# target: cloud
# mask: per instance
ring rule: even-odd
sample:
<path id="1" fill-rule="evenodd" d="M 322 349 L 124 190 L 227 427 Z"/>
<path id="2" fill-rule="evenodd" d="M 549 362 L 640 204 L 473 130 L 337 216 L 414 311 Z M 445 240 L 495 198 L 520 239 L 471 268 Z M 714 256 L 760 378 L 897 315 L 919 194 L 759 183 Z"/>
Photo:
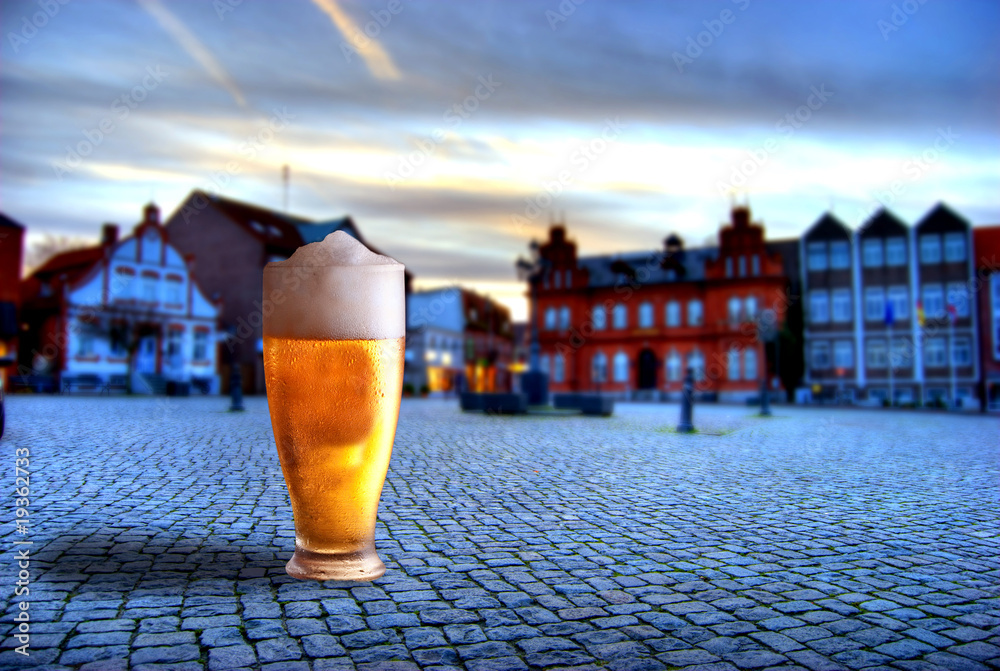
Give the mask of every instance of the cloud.
<path id="1" fill-rule="evenodd" d="M 208 74 L 233 97 L 234 101 L 242 108 L 247 108 L 247 102 L 242 92 L 233 79 L 212 54 L 190 30 L 170 11 L 158 0 L 137 0 L 142 7 L 157 20 L 160 25 L 178 44 L 185 52 L 201 65 Z"/>
<path id="2" fill-rule="evenodd" d="M 362 32 L 347 13 L 337 4 L 337 0 L 313 0 L 314 4 L 328 16 L 344 37 L 343 48 L 351 49 L 360 54 L 372 75 L 381 80 L 400 80 L 400 74 L 391 58 L 376 40 Z"/>

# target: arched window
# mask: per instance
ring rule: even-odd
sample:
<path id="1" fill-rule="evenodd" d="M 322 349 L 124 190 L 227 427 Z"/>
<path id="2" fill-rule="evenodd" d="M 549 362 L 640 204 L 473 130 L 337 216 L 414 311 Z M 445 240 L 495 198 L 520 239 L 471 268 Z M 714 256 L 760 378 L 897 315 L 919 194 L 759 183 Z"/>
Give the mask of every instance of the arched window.
<path id="1" fill-rule="evenodd" d="M 546 353 L 539 356 L 539 367 L 541 371 L 547 375 L 549 374 L 549 357 Z"/>
<path id="2" fill-rule="evenodd" d="M 617 352 L 614 357 L 614 380 L 617 382 L 628 382 L 629 378 L 629 364 L 627 356 L 624 352 Z"/>
<path id="3" fill-rule="evenodd" d="M 603 306 L 594 306 L 592 313 L 593 330 L 605 330 L 607 326 L 606 324 L 607 320 L 606 311 Z"/>
<path id="4" fill-rule="evenodd" d="M 565 270 L 565 288 L 571 288 L 572 284 L 572 270 Z"/>
<path id="5" fill-rule="evenodd" d="M 688 356 L 688 366 L 693 370 L 693 376 L 696 381 L 701 381 L 704 377 L 704 357 L 700 350 L 696 349 Z"/>
<path id="6" fill-rule="evenodd" d="M 639 328 L 651 328 L 653 325 L 653 305 L 649 302 L 644 302 L 639 307 Z"/>
<path id="7" fill-rule="evenodd" d="M 680 304 L 677 300 L 672 300 L 667 303 L 666 308 L 665 322 L 668 327 L 675 327 L 680 326 L 681 320 L 681 313 Z"/>
<path id="8" fill-rule="evenodd" d="M 570 309 L 564 306 L 560 309 L 559 314 L 559 330 L 568 330 L 570 327 L 571 316 Z"/>
<path id="9" fill-rule="evenodd" d="M 701 301 L 697 299 L 694 299 L 688 302 L 688 326 L 701 326 L 703 321 L 703 309 Z"/>
<path id="10" fill-rule="evenodd" d="M 557 312 L 554 307 L 550 307 L 545 310 L 544 328 L 547 330 L 555 330 L 557 323 Z"/>
<path id="11" fill-rule="evenodd" d="M 565 360 L 563 354 L 555 354 L 554 361 L 553 382 L 563 382 L 565 377 Z"/>
<path id="12" fill-rule="evenodd" d="M 745 308 L 746 318 L 751 321 L 757 318 L 757 300 L 755 296 L 750 296 L 745 299 Z"/>
<path id="13" fill-rule="evenodd" d="M 732 323 L 738 323 L 740 319 L 742 304 L 739 298 L 734 296 L 729 299 L 728 306 L 729 321 Z"/>
<path id="14" fill-rule="evenodd" d="M 757 377 L 757 358 L 756 351 L 752 349 L 748 349 L 744 351 L 744 379 L 749 380 L 755 380 Z"/>
<path id="15" fill-rule="evenodd" d="M 607 381 L 607 356 L 602 352 L 597 352 L 592 359 L 592 367 L 591 371 L 592 381 L 596 383 L 602 383 Z"/>
<path id="16" fill-rule="evenodd" d="M 669 355 L 666 359 L 666 366 L 667 380 L 672 382 L 680 381 L 682 379 L 681 366 L 681 359 L 676 350 L 672 349 Z"/>
<path id="17" fill-rule="evenodd" d="M 618 304 L 614 306 L 613 315 L 613 327 L 616 329 L 625 329 L 627 320 L 627 307 L 623 304 Z"/>
<path id="18" fill-rule="evenodd" d="M 739 380 L 739 351 L 736 347 L 732 347 L 727 354 L 727 376 L 729 380 Z"/>

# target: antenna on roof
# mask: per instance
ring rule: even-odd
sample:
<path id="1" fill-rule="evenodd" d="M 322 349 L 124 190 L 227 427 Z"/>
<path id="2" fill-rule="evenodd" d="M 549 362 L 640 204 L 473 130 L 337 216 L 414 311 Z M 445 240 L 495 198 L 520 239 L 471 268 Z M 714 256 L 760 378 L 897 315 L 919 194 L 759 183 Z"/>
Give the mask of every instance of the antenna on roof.
<path id="1" fill-rule="evenodd" d="M 289 205 L 290 170 L 289 164 L 282 165 L 283 196 L 283 209 L 287 214 Z"/>

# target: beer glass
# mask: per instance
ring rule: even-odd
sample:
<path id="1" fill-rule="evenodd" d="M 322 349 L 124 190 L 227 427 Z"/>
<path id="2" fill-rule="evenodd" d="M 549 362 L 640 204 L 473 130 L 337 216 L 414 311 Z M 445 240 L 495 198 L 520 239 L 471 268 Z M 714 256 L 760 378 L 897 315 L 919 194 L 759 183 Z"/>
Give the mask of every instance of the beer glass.
<path id="1" fill-rule="evenodd" d="M 269 409 L 281 467 L 289 492 L 295 527 L 295 552 L 285 568 L 295 578 L 321 580 L 372 580 L 384 574 L 386 568 L 376 553 L 374 542 L 377 509 L 392 450 L 400 403 L 404 359 L 405 305 L 403 264 L 373 253 L 344 232 L 336 232 L 321 242 L 299 248 L 289 260 L 266 265 L 263 278 L 264 368 Z"/>

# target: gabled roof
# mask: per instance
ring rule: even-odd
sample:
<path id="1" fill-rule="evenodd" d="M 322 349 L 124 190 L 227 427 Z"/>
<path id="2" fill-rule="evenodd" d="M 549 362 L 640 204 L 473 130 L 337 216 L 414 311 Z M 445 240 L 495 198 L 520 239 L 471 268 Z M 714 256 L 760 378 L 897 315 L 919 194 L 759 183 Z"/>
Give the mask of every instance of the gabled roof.
<path id="1" fill-rule="evenodd" d="M 944 203 L 938 203 L 916 224 L 916 228 L 921 232 L 939 232 L 961 230 L 967 230 L 970 226 L 968 221 L 956 213 Z"/>
<path id="2" fill-rule="evenodd" d="M 849 228 L 841 221 L 831 213 L 825 212 L 802 236 L 803 240 L 813 237 L 828 238 L 843 237 L 850 238 L 851 232 Z"/>
<path id="3" fill-rule="evenodd" d="M 10 218 L 4 214 L 0 212 L 0 226 L 4 226 L 8 227 L 17 228 L 23 230 L 25 227 L 21 224 Z"/>
<path id="4" fill-rule="evenodd" d="M 32 273 L 32 277 L 43 279 L 65 274 L 70 281 L 83 274 L 97 262 L 104 258 L 104 246 L 98 246 L 68 251 L 57 254 L 52 257 Z"/>
<path id="5" fill-rule="evenodd" d="M 876 237 L 880 237 L 894 233 L 901 233 L 905 235 L 908 226 L 901 220 L 885 208 L 881 208 L 873 215 L 860 227 L 859 232 L 861 237 L 871 236 Z"/>
<path id="6" fill-rule="evenodd" d="M 287 249 L 289 254 L 303 243 L 296 224 L 308 224 L 307 220 L 283 214 L 251 204 L 196 190 L 188 197 L 188 201 L 200 196 L 212 204 L 215 209 L 243 228 L 252 235 L 271 247 Z"/>
<path id="7" fill-rule="evenodd" d="M 683 277 L 678 272 L 662 268 L 663 254 L 660 250 L 613 255 L 578 258 L 578 265 L 589 272 L 589 287 L 603 287 L 614 286 L 620 279 L 620 274 L 611 268 L 619 268 L 626 264 L 638 273 L 642 268 L 643 284 L 698 281 L 705 279 L 705 265 L 707 260 L 715 260 L 718 256 L 718 247 L 690 248 L 678 253 L 685 270 Z"/>

